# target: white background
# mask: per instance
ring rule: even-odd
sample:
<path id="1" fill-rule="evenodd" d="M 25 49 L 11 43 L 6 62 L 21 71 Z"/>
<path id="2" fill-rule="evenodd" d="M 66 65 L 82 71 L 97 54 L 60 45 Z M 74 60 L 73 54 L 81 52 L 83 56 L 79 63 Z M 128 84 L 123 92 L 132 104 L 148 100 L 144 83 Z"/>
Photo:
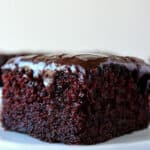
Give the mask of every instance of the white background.
<path id="1" fill-rule="evenodd" d="M 150 0 L 0 0 L 0 51 L 7 52 L 14 50 L 25 50 L 29 49 L 42 51 L 45 50 L 77 50 L 75 51 L 84 50 L 105 49 L 109 51 L 112 51 L 126 55 L 132 55 L 144 58 L 150 57 Z"/>

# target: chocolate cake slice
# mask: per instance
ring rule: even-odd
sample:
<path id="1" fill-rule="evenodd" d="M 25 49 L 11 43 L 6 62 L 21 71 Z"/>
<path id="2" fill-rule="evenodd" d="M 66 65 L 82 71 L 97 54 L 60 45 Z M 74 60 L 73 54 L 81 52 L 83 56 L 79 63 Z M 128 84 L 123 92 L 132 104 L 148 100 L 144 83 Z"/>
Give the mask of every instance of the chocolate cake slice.
<path id="1" fill-rule="evenodd" d="M 125 57 L 102 54 L 82 54 L 78 55 L 68 54 L 60 54 L 56 55 L 48 54 L 46 55 L 36 55 L 17 57 L 8 61 L 2 68 L 3 74 L 3 84 L 4 82 L 3 93 L 2 124 L 5 129 L 28 134 L 44 141 L 53 142 L 60 142 L 70 144 L 93 144 L 101 142 L 138 130 L 148 127 L 150 115 L 149 112 L 150 84 L 150 66 L 139 59 L 131 57 Z"/>

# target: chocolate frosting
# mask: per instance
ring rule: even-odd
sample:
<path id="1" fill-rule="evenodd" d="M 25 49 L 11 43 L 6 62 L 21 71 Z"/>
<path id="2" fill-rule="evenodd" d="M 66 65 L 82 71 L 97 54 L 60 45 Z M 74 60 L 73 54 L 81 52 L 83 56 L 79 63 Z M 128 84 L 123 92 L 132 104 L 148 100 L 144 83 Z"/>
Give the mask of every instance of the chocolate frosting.
<path id="1" fill-rule="evenodd" d="M 115 64 L 122 65 L 126 67 L 130 70 L 138 69 L 141 75 L 144 73 L 150 73 L 150 65 L 147 64 L 142 60 L 138 58 L 133 57 L 129 57 L 117 56 L 106 53 L 98 53 L 100 52 L 96 53 L 78 54 L 51 54 L 35 55 L 31 55 L 16 57 L 12 59 L 11 59 L 1 68 L 6 69 L 13 69 L 17 66 L 21 68 L 22 67 L 28 67 L 34 70 L 45 70 L 43 69 L 52 70 L 60 70 L 65 68 L 66 66 L 72 68 L 72 72 L 75 68 L 73 67 L 78 66 L 82 67 L 83 72 L 84 71 L 89 68 L 94 68 L 98 66 L 102 66 L 105 64 Z"/>

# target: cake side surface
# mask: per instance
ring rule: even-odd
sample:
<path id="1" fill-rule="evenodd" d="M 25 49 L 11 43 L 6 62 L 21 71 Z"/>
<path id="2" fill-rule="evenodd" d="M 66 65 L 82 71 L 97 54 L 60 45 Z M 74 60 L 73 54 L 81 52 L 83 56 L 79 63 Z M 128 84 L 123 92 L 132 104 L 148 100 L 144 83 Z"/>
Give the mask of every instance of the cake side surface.
<path id="1" fill-rule="evenodd" d="M 84 110 L 80 109 L 85 105 L 83 99 L 86 98 L 84 87 L 82 74 L 72 73 L 69 68 L 64 71 L 49 71 L 43 72 L 43 76 L 39 75 L 38 78 L 31 70 L 21 69 L 18 74 L 18 69 L 17 67 L 14 71 L 7 70 L 3 75 L 4 86 L 3 89 L 3 108 L 2 117 L 3 126 L 7 129 L 27 133 L 33 136 L 49 142 L 79 143 L 80 143 L 80 131 L 84 129 L 83 123 L 85 122 L 84 114 Z M 13 82 L 7 82 L 8 78 Z"/>
<path id="2" fill-rule="evenodd" d="M 150 90 L 150 67 L 141 60 L 131 57 L 107 56 L 86 54 L 80 55 L 73 55 L 64 54 L 60 55 L 43 55 L 19 57 L 8 61 L 3 67 L 3 80 L 4 84 L 3 91 L 3 100 L 2 123 L 4 128 L 10 130 L 26 133 L 45 141 L 52 142 L 61 142 L 71 144 L 92 144 L 102 142 L 121 135 L 137 130 L 142 129 L 147 127 L 149 122 L 149 115 L 148 98 L 150 93 L 149 88 Z"/>

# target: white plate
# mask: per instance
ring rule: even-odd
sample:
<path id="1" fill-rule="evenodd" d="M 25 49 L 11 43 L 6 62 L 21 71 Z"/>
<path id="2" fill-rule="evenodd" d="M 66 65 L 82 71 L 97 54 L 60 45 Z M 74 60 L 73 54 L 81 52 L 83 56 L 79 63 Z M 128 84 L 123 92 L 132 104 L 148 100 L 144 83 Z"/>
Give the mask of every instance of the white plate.
<path id="1" fill-rule="evenodd" d="M 6 131 L 0 126 L 0 150 L 43 150 L 71 150 L 69 149 L 76 150 L 121 150 L 127 150 L 125 149 L 131 150 L 135 149 L 137 150 L 142 149 L 146 150 L 150 150 L 150 128 L 146 129 L 142 131 L 135 132 L 131 134 L 128 134 L 101 144 L 92 145 L 90 146 L 74 146 L 62 144 L 51 144 L 44 142 L 38 140 L 27 135 L 14 132 Z"/>

